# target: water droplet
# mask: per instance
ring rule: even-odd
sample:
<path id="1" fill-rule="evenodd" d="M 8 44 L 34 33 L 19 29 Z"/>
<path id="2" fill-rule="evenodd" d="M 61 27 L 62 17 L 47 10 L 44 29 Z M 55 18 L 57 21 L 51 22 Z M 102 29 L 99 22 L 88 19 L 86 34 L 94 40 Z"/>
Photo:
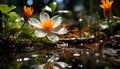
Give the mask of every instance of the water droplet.
<path id="1" fill-rule="evenodd" d="M 17 63 L 18 62 L 22 61 L 22 58 L 18 58 L 20 59 L 17 59 Z"/>
<path id="2" fill-rule="evenodd" d="M 72 68 L 73 67 L 69 65 L 68 68 Z"/>
<path id="3" fill-rule="evenodd" d="M 45 55 L 46 58 L 48 58 L 48 55 Z"/>
<path id="4" fill-rule="evenodd" d="M 19 62 L 19 59 L 17 59 L 17 62 Z"/>
<path id="5" fill-rule="evenodd" d="M 97 59 L 96 62 L 99 63 L 99 59 Z"/>
<path id="6" fill-rule="evenodd" d="M 82 21 L 81 17 L 79 20 L 80 21 Z"/>
<path id="7" fill-rule="evenodd" d="M 19 61 L 22 61 L 22 58 L 20 58 Z"/>
<path id="8" fill-rule="evenodd" d="M 32 55 L 32 57 L 38 57 L 38 55 Z"/>
<path id="9" fill-rule="evenodd" d="M 78 67 L 83 67 L 83 65 L 79 64 Z"/>
<path id="10" fill-rule="evenodd" d="M 31 58 L 26 57 L 22 59 L 25 61 L 27 61 Z"/>
<path id="11" fill-rule="evenodd" d="M 80 56 L 80 54 L 79 53 L 75 53 L 75 54 L 72 55 L 74 56 Z"/>
<path id="12" fill-rule="evenodd" d="M 100 40 L 101 44 L 103 41 L 104 40 Z"/>
<path id="13" fill-rule="evenodd" d="M 83 43 L 79 44 L 82 46 L 83 46 Z"/>
<path id="14" fill-rule="evenodd" d="M 100 54 L 99 53 L 95 53 L 95 56 L 99 56 Z"/>
<path id="15" fill-rule="evenodd" d="M 86 54 L 90 54 L 87 50 Z"/>

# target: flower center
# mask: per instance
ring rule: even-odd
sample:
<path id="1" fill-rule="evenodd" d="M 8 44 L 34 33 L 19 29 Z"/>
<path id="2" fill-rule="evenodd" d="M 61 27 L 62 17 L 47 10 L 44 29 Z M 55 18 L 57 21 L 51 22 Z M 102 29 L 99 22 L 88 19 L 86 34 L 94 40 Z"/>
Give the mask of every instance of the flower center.
<path id="1" fill-rule="evenodd" d="M 46 19 L 46 20 L 42 22 L 42 25 L 45 30 L 51 30 L 53 27 L 53 21 L 49 19 Z"/>

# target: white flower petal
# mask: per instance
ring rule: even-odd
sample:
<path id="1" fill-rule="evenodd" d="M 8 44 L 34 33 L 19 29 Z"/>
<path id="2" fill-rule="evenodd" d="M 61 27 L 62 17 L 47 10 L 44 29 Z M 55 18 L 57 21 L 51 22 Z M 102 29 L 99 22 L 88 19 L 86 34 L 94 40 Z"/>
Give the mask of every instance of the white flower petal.
<path id="1" fill-rule="evenodd" d="M 57 15 L 51 18 L 51 19 L 54 23 L 53 29 L 54 28 L 55 28 L 59 26 L 62 22 L 62 17 L 60 17 Z"/>
<path id="2" fill-rule="evenodd" d="M 50 13 L 52 11 L 51 7 L 47 6 L 45 6 L 45 10 L 49 11 Z"/>
<path id="3" fill-rule="evenodd" d="M 104 29 L 108 28 L 108 25 L 101 25 L 103 24 L 100 25 L 102 29 Z"/>
<path id="4" fill-rule="evenodd" d="M 46 19 L 50 19 L 50 17 L 47 13 L 41 12 L 39 16 L 40 21 L 42 22 L 46 20 Z"/>
<path id="5" fill-rule="evenodd" d="M 55 29 L 51 32 L 58 34 L 65 34 L 69 31 L 65 28 L 57 28 Z"/>
<path id="6" fill-rule="evenodd" d="M 41 26 L 39 21 L 38 20 L 33 18 L 29 18 L 28 23 L 35 27 L 40 28 L 42 28 L 42 26 Z"/>
<path id="7" fill-rule="evenodd" d="M 44 37 L 48 34 L 42 30 L 37 30 L 34 32 L 35 36 L 40 37 Z"/>
<path id="8" fill-rule="evenodd" d="M 49 40 L 51 40 L 53 42 L 57 42 L 59 39 L 60 38 L 56 35 L 52 33 L 49 33 L 47 36 Z"/>

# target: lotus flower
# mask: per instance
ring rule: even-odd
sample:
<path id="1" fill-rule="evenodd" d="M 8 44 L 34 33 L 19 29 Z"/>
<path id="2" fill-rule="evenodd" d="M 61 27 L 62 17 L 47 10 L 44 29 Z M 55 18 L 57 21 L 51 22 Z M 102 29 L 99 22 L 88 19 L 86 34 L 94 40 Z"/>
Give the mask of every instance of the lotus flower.
<path id="1" fill-rule="evenodd" d="M 37 30 L 35 30 L 34 34 L 38 37 L 42 38 L 43 37 L 47 36 L 47 38 L 53 42 L 57 42 L 59 39 L 58 35 L 62 34 L 66 34 L 67 33 L 67 29 L 66 28 L 62 28 L 59 26 L 62 22 L 62 18 L 60 16 L 56 15 L 51 18 L 50 17 L 47 13 L 43 12 L 41 12 L 39 16 L 39 20 L 38 20 L 34 18 L 29 18 L 28 23 L 32 25 L 32 26 L 37 28 Z"/>

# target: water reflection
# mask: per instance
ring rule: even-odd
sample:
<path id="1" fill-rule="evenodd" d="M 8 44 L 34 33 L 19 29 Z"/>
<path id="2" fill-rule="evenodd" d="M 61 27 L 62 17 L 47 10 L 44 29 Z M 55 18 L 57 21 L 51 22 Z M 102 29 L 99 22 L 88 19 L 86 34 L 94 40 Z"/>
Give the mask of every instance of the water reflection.
<path id="1" fill-rule="evenodd" d="M 0 58 L 1 60 L 0 65 L 0 69 L 45 69 L 49 68 L 54 69 L 101 69 L 110 68 L 114 69 L 117 68 L 115 67 L 120 68 L 120 50 L 119 46 L 120 46 L 119 40 L 113 40 L 104 42 L 106 41 L 104 40 L 100 40 L 96 42 L 88 42 L 88 44 L 84 42 L 82 42 L 75 44 L 65 42 L 61 41 L 57 43 L 55 47 L 53 46 L 36 47 L 24 47 L 26 48 L 22 49 L 22 52 L 17 52 L 13 51 L 7 52 L 3 54 L 1 54 Z M 78 39 L 76 37 L 75 39 L 71 39 L 71 41 L 76 40 Z M 97 48 L 95 48 L 93 47 L 97 45 Z M 90 46 L 91 48 L 87 47 Z M 90 49 L 93 48 L 95 49 Z M 101 46 L 102 45 L 104 46 Z M 24 50 L 26 51 L 23 51 Z"/>

